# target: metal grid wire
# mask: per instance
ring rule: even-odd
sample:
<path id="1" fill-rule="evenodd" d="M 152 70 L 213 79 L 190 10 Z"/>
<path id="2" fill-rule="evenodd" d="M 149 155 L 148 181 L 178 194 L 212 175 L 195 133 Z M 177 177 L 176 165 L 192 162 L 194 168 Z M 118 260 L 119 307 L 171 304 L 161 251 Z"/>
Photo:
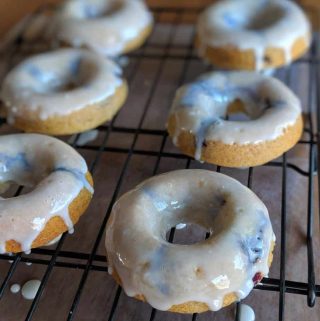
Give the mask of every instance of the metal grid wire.
<path id="1" fill-rule="evenodd" d="M 185 9 L 152 8 L 156 21 L 156 29 L 163 19 L 168 20 L 166 41 L 160 44 L 150 40 L 139 50 L 129 55 L 130 63 L 127 74 L 129 87 L 143 62 L 150 60 L 156 62 L 155 73 L 147 93 L 147 98 L 142 107 L 142 112 L 136 127 L 116 126 L 118 115 L 109 123 L 98 128 L 101 139 L 99 144 L 88 144 L 84 146 L 77 146 L 77 136 L 72 145 L 81 152 L 87 151 L 93 153 L 94 157 L 89 170 L 94 174 L 104 155 L 108 153 L 122 154 L 125 158 L 115 184 L 91 250 L 86 252 L 66 251 L 62 249 L 64 243 L 68 235 L 64 234 L 54 249 L 41 248 L 32 250 L 31 255 L 20 254 L 14 255 L 0 255 L 0 261 L 13 261 L 6 275 L 0 276 L 0 297 L 2 301 L 7 289 L 21 262 L 31 263 L 45 267 L 40 287 L 35 298 L 32 302 L 24 320 L 32 320 L 54 268 L 63 268 L 69 273 L 81 270 L 81 276 L 75 293 L 71 301 L 69 313 L 65 316 L 65 320 L 73 320 L 81 299 L 85 291 L 89 276 L 94 271 L 104 273 L 108 279 L 105 255 L 98 255 L 98 249 L 103 239 L 106 223 L 110 214 L 113 204 L 120 195 L 134 155 L 154 157 L 156 160 L 152 169 L 152 175 L 158 174 L 161 162 L 165 159 L 174 159 L 183 161 L 185 168 L 189 168 L 194 161 L 188 157 L 174 150 L 167 150 L 168 137 L 166 131 L 162 129 L 150 129 L 143 126 L 155 93 L 158 89 L 163 69 L 167 61 L 178 61 L 181 65 L 181 72 L 178 78 L 177 87 L 185 82 L 190 64 L 198 59 L 194 51 L 192 38 L 193 30 L 187 44 L 177 44 L 177 29 L 184 19 L 192 21 L 198 14 L 199 10 Z M 315 196 L 315 180 L 318 174 L 319 148 L 318 136 L 320 120 L 319 104 L 320 100 L 320 79 L 318 66 L 319 62 L 317 50 L 320 43 L 316 35 L 309 55 L 294 63 L 291 67 L 280 70 L 277 75 L 290 87 L 293 83 L 293 67 L 303 65 L 308 69 L 309 84 L 306 105 L 304 136 L 298 144 L 309 149 L 305 156 L 308 160 L 308 168 L 305 169 L 296 164 L 289 162 L 286 153 L 280 159 L 267 163 L 265 167 L 281 168 L 281 236 L 277 242 L 280 249 L 280 265 L 279 278 L 265 278 L 254 288 L 256 289 L 278 293 L 278 320 L 285 320 L 285 299 L 287 294 L 298 294 L 306 297 L 306 303 L 311 307 L 315 306 L 316 298 L 320 296 L 320 285 L 316 285 L 314 261 L 313 237 L 315 210 L 314 202 Z M 306 248 L 307 282 L 299 282 L 286 279 L 286 270 L 287 218 L 288 170 L 289 168 L 308 180 L 308 195 L 306 213 L 307 227 Z M 118 286 L 113 296 L 110 310 L 105 312 L 105 319 L 114 321 L 122 290 Z M 113 133 L 131 136 L 132 140 L 129 146 L 110 146 L 108 143 Z M 146 135 L 157 142 L 157 150 L 150 150 L 146 148 L 140 148 L 138 142 L 140 137 Z M 24 40 L 23 35 L 18 35 L 15 42 L 13 52 L 17 52 L 23 48 Z M 248 168 L 247 173 L 247 186 L 251 188 L 256 168 Z M 155 321 L 158 311 L 152 309 L 149 316 L 145 317 L 145 320 Z M 239 312 L 242 303 L 238 303 L 236 309 L 235 320 L 239 320 Z M 199 315 L 195 314 L 191 316 L 185 316 L 185 320 L 197 320 Z M 173 241 L 175 232 L 173 228 L 170 234 L 169 241 Z M 220 172 L 224 168 L 211 166 L 211 168 Z M 23 189 L 19 188 L 15 195 L 19 195 Z M 5 120 L 1 118 L 1 126 L 5 125 Z M 208 71 L 211 67 L 205 67 Z"/>

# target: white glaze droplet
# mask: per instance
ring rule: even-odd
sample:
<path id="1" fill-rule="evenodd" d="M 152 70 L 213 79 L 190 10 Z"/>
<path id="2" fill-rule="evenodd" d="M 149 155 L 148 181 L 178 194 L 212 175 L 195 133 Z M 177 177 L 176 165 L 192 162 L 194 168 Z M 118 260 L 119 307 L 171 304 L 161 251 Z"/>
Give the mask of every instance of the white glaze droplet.
<path id="1" fill-rule="evenodd" d="M 74 229 L 72 226 L 70 229 L 69 227 L 68 233 L 70 234 L 74 234 Z"/>
<path id="2" fill-rule="evenodd" d="M 87 131 L 80 134 L 76 142 L 78 146 L 83 146 L 90 142 L 95 140 L 98 136 L 99 132 L 98 130 L 89 130 L 91 131 Z"/>
<path id="3" fill-rule="evenodd" d="M 10 291 L 14 294 L 15 294 L 19 292 L 21 288 L 19 284 L 13 284 L 12 286 L 11 284 Z"/>
<path id="4" fill-rule="evenodd" d="M 250 306 L 245 304 L 241 304 L 240 309 L 240 321 L 255 321 L 255 315 L 254 311 Z"/>
<path id="5" fill-rule="evenodd" d="M 45 245 L 46 246 L 51 246 L 59 242 L 62 236 L 62 234 L 58 236 Z"/>
<path id="6" fill-rule="evenodd" d="M 41 281 L 37 280 L 30 280 L 24 284 L 22 288 L 21 293 L 24 298 L 28 300 L 33 300 L 35 297 L 37 293 L 41 283 Z"/>

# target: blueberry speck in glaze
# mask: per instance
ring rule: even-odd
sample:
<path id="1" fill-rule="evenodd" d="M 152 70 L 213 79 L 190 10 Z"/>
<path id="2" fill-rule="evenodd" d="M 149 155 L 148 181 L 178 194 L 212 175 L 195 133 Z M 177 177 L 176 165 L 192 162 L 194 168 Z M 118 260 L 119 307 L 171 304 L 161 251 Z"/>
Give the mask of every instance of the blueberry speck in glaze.
<path id="1" fill-rule="evenodd" d="M 241 241 L 240 244 L 241 248 L 248 258 L 249 263 L 254 264 L 255 264 L 261 260 L 263 255 L 263 243 L 262 234 L 260 230 L 256 237 L 252 236 L 247 238 Z"/>
<path id="2" fill-rule="evenodd" d="M 255 286 L 256 285 L 263 279 L 263 278 L 262 274 L 259 272 L 257 273 L 256 273 L 252 280 Z"/>
<path id="3" fill-rule="evenodd" d="M 266 98 L 265 101 L 265 108 L 266 110 L 272 108 L 272 104 L 270 99 L 268 98 Z"/>
<path id="4" fill-rule="evenodd" d="M 227 96 L 225 90 L 226 89 L 221 89 L 214 87 L 212 83 L 210 81 L 206 80 L 200 80 L 195 83 L 191 84 L 188 89 L 185 93 L 183 97 L 181 102 L 183 106 L 188 107 L 192 107 L 196 102 L 199 96 L 200 95 L 204 95 L 212 98 L 219 102 L 227 102 Z"/>
<path id="5" fill-rule="evenodd" d="M 70 66 L 70 72 L 74 77 L 78 75 L 81 63 L 81 57 L 77 57 L 71 61 Z"/>
<path id="6" fill-rule="evenodd" d="M 170 291 L 169 285 L 166 283 L 162 275 L 166 268 L 163 264 L 164 261 L 165 263 L 165 258 L 167 250 L 167 246 L 161 245 L 155 252 L 153 258 L 153 259 L 150 263 L 150 264 L 146 269 L 146 273 L 150 279 L 151 282 L 158 288 L 161 293 L 165 295 L 169 295 Z"/>
<path id="7" fill-rule="evenodd" d="M 24 153 L 20 153 L 15 156 L 9 156 L 5 154 L 1 153 L 0 154 L 0 172 L 6 172 L 12 169 L 13 168 L 21 167 L 27 170 L 31 170 L 31 167 L 26 158 L 26 156 Z"/>
<path id="8" fill-rule="evenodd" d="M 226 13 L 223 15 L 223 19 L 227 26 L 229 26 L 231 28 L 237 28 L 239 26 L 239 22 L 237 18 L 237 16 L 233 15 L 229 14 L 231 13 Z"/>
<path id="9" fill-rule="evenodd" d="M 227 203 L 226 199 L 222 199 L 220 203 L 221 206 L 223 206 Z"/>
<path id="10" fill-rule="evenodd" d="M 154 205 L 158 211 L 162 211 L 167 209 L 169 205 L 168 204 L 164 199 L 151 188 L 145 187 L 143 190 L 144 194 L 148 196 L 152 201 Z"/>
<path id="11" fill-rule="evenodd" d="M 263 58 L 264 62 L 268 63 L 269 65 L 272 61 L 271 58 L 268 56 L 264 56 Z"/>
<path id="12" fill-rule="evenodd" d="M 96 18 L 99 14 L 98 9 L 94 6 L 90 5 L 86 4 L 88 5 L 85 5 L 83 9 L 84 11 L 84 16 L 89 19 L 92 18 Z"/>
<path id="13" fill-rule="evenodd" d="M 33 65 L 32 66 L 31 64 L 26 66 L 26 70 L 29 74 L 30 75 L 34 78 L 40 81 L 42 81 L 43 77 L 43 73 L 37 66 Z"/>

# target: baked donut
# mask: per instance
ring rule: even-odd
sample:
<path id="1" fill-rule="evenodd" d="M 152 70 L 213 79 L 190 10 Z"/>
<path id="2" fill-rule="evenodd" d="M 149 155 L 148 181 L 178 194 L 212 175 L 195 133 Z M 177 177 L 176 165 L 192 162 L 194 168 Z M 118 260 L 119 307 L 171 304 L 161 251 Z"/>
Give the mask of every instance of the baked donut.
<path id="1" fill-rule="evenodd" d="M 278 157 L 295 145 L 301 136 L 303 128 L 300 100 L 284 84 L 277 79 L 253 72 L 239 71 L 241 72 L 214 72 L 206 74 L 193 83 L 181 87 L 177 92 L 169 116 L 167 128 L 174 144 L 186 154 L 198 160 L 226 167 L 246 167 L 260 165 Z M 236 120 L 226 119 L 235 113 L 244 113 L 251 119 L 247 120 L 237 118 Z"/>
<path id="2" fill-rule="evenodd" d="M 106 228 L 106 245 L 109 271 L 122 286 L 127 295 L 146 301 L 156 309 L 182 313 L 197 313 L 209 310 L 217 310 L 247 296 L 255 284 L 268 274 L 275 239 L 267 209 L 254 193 L 237 181 L 225 175 L 205 170 L 179 170 L 160 175 L 147 180 L 120 198 L 113 208 Z M 171 228 L 182 224 L 195 224 L 209 231 L 210 235 L 207 239 L 191 245 L 172 244 L 166 241 L 166 234 Z"/>
<path id="3" fill-rule="evenodd" d="M 198 49 L 199 56 L 221 69 L 256 70 L 279 67 L 287 64 L 303 55 L 309 47 L 311 42 L 311 25 L 303 12 L 293 1 L 283 0 L 222 0 L 210 6 L 200 15 L 197 26 L 196 45 Z"/>
<path id="4" fill-rule="evenodd" d="M 51 33 L 59 41 L 70 45 L 74 47 L 85 47 L 97 52 L 105 56 L 116 56 L 134 50 L 142 45 L 151 32 L 153 23 L 153 19 L 145 4 L 142 0 L 90 0 L 82 1 L 68 0 L 58 12 L 54 20 Z"/>
<path id="5" fill-rule="evenodd" d="M 14 134 L 0 136 L 0 185 L 14 182 L 32 189 L 28 193 L 12 198 L 0 198 L 0 253 L 28 251 L 33 248 L 45 245 L 67 230 L 72 231 L 74 226 L 89 204 L 93 194 L 93 182 L 85 161 L 74 149 L 58 139 L 36 134 Z"/>
<path id="6" fill-rule="evenodd" d="M 121 77 L 121 69 L 113 62 L 89 51 L 76 49 L 61 49 L 56 51 L 37 55 L 27 59 L 14 68 L 6 77 L 2 86 L 1 95 L 7 114 L 7 121 L 14 126 L 27 132 L 34 132 L 55 135 L 64 135 L 77 133 L 94 128 L 112 118 L 124 103 L 127 95 L 127 84 Z"/>

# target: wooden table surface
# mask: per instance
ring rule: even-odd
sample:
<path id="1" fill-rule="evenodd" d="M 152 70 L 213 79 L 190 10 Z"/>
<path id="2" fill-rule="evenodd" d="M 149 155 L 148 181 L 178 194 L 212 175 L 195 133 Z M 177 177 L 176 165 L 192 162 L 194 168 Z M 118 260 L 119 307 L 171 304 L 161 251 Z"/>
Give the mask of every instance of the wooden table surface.
<path id="1" fill-rule="evenodd" d="M 29 13 L 35 10 L 36 8 L 45 3 L 58 3 L 62 0 L 0 0 L 0 38 L 18 21 L 24 16 Z M 147 0 L 149 5 L 153 6 L 180 7 L 182 6 L 187 7 L 202 7 L 208 4 L 213 2 L 213 0 L 155 0 Z"/>
<path id="2" fill-rule="evenodd" d="M 0 38 L 18 21 L 27 14 L 35 10 L 36 8 L 45 3 L 58 3 L 63 0 L 0 0 Z M 215 0 L 146 0 L 150 6 L 182 7 L 203 7 L 213 2 Z M 320 6 L 320 1 L 316 0 L 300 0 L 301 4 L 305 4 L 311 9 L 312 19 L 318 23 L 319 23 L 319 15 L 314 16 L 315 14 L 313 10 L 314 6 Z"/>
<path id="3" fill-rule="evenodd" d="M 183 60 L 172 59 L 160 60 L 164 49 L 159 49 L 159 57 L 142 59 L 139 69 L 135 70 L 137 58 L 130 58 L 128 66 L 125 70 L 125 77 L 129 79 L 130 89 L 128 101 L 121 110 L 115 123 L 116 127 L 136 128 L 144 112 L 144 106 L 149 105 L 142 128 L 147 129 L 164 130 L 167 116 L 175 91 L 179 85 L 183 75 L 185 83 L 192 80 L 207 69 L 207 65 L 196 59 L 192 60 L 186 66 Z M 95 182 L 96 193 L 90 208 L 77 225 L 74 234 L 67 237 L 63 247 L 63 251 L 90 253 L 116 184 L 126 158 L 126 154 L 106 152 L 102 156 L 93 174 Z M 308 201 L 308 180 L 292 169 L 288 169 L 287 178 L 287 264 L 286 279 L 307 283 L 306 212 Z M 46 287 L 33 321 L 60 321 L 66 319 L 83 272 L 77 269 L 66 269 L 55 267 Z M 89 321 L 106 320 L 117 291 L 116 283 L 104 272 L 91 271 L 74 316 L 74 321 Z M 259 167 L 254 170 L 253 190 L 264 202 L 268 207 L 277 238 L 274 261 L 269 276 L 278 279 L 280 267 L 281 221 L 281 194 L 282 173 L 280 167 Z M 253 307 L 258 321 L 277 321 L 279 295 L 275 292 L 254 290 L 244 302 Z M 2 34 L 24 15 L 46 1 L 36 0 L 0 0 L 0 30 Z M 120 185 L 120 195 L 150 176 L 156 163 L 156 157 L 134 154 L 125 173 L 125 184 Z M 307 308 L 305 295 L 287 294 L 285 298 L 286 306 L 285 321 L 293 320 L 310 321 L 319 320 L 320 310 L 319 299 L 314 309 Z M 114 321 L 147 321 L 151 312 L 150 306 L 137 301 L 121 293 Z M 24 320 L 31 303 L 7 289 L 0 308 L 0 321 L 17 321 Z M 308 105 L 308 91 L 311 69 L 307 62 L 303 62 L 291 69 L 292 87 L 302 100 L 305 109 Z M 10 285 L 14 283 L 22 284 L 29 279 L 42 279 L 46 267 L 35 263 L 31 266 L 19 263 L 17 270 L 10 280 Z M 289 162 L 307 170 L 309 150 L 307 145 L 299 144 L 287 156 Z M 130 148 L 135 135 L 112 132 L 108 141 L 108 148 Z M 139 134 L 136 145 L 137 150 L 145 149 L 157 154 L 162 140 L 146 135 Z M 217 313 L 203 313 L 196 319 L 199 321 L 228 321 L 233 320 L 234 307 L 232 306 Z M 170 31 L 170 23 L 158 26 L 151 38 L 151 43 L 159 43 L 164 48 Z M 185 167 L 185 160 L 165 157 L 161 159 L 158 173 Z M 178 28 L 179 37 L 174 37 L 174 42 L 187 48 L 192 36 L 192 25 L 183 25 Z M 202 5 L 211 1 L 148 0 L 151 5 Z M 164 312 L 158 312 L 155 321 L 190 321 L 192 317 Z M 246 184 L 248 170 L 223 169 L 223 173 L 235 178 Z M 320 242 L 317 236 L 314 243 L 317 283 L 319 283 L 320 267 Z M 90 166 L 95 158 L 95 152 L 80 148 L 79 150 Z M 8 262 L 1 260 L 0 265 L 0 285 L 11 266 Z M 191 161 L 191 168 L 203 168 L 214 170 L 214 166 Z M 178 153 L 169 139 L 163 151 L 169 153 Z M 89 144 L 99 147 L 104 137 L 104 132 L 100 131 L 96 140 Z M 16 132 L 12 127 L 5 125 L 0 127 L 0 134 Z M 101 241 L 97 253 L 100 257 L 105 255 L 104 245 Z M 319 219 L 318 214 L 315 218 L 315 236 L 319 235 Z M 94 262 L 105 268 L 106 262 Z M 280 71 L 281 78 L 286 79 L 286 74 Z M 67 258 L 58 258 L 64 262 L 69 262 Z M 154 93 L 151 100 L 149 94 L 152 89 Z M 80 264 L 85 264 L 86 260 L 79 260 Z M 319 204 L 315 198 L 315 205 Z M 35 253 L 30 256 L 36 258 Z M 54 2 L 59 0 L 48 0 Z"/>

